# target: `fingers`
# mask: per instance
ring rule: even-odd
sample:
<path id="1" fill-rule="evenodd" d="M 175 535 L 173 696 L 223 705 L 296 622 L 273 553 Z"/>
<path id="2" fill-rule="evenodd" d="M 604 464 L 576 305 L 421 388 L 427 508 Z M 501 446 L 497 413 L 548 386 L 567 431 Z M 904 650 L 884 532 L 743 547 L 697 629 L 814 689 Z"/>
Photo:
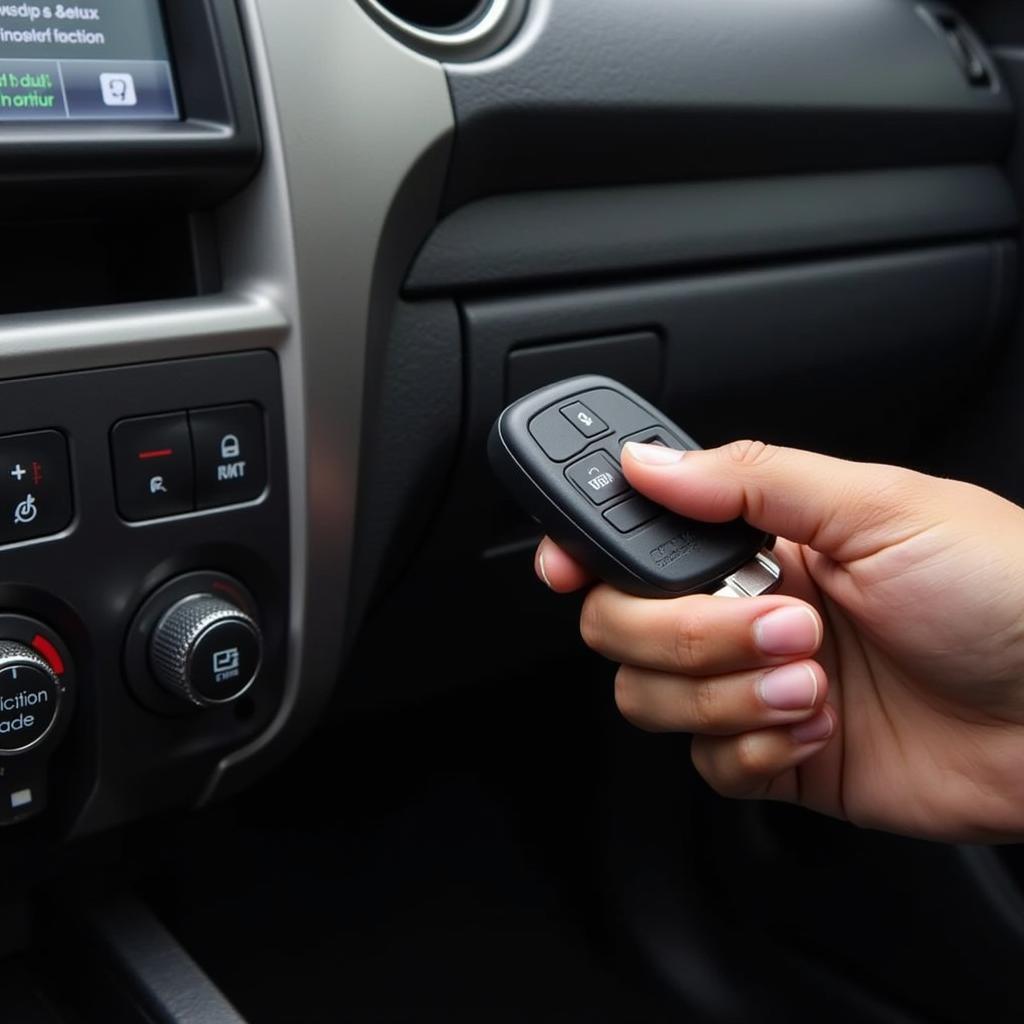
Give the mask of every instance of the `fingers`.
<path id="1" fill-rule="evenodd" d="M 713 675 L 768 667 L 815 654 L 822 640 L 822 623 L 816 610 L 800 600 L 779 595 L 739 600 L 725 600 L 704 594 L 668 600 L 647 600 L 622 593 L 602 584 L 588 594 L 581 613 L 581 633 L 588 646 L 611 660 L 655 671 L 698 676 Z"/>
<path id="2" fill-rule="evenodd" d="M 592 577 L 560 547 L 549 538 L 545 536 L 538 547 L 535 557 L 534 567 L 539 578 L 551 589 L 559 593 L 566 593 L 577 590 L 591 582 Z"/>
<path id="3" fill-rule="evenodd" d="M 736 798 L 770 797 L 791 800 L 799 799 L 795 779 L 787 773 L 819 752 L 828 744 L 836 729 L 835 712 L 826 705 L 816 716 L 797 725 L 765 729 L 727 737 L 695 736 L 692 744 L 691 755 L 697 770 L 720 795 Z"/>
<path id="4" fill-rule="evenodd" d="M 658 503 L 694 519 L 716 522 L 742 518 L 760 529 L 809 546 L 840 561 L 853 561 L 897 542 L 927 526 L 937 514 L 927 498 L 929 478 L 894 467 L 849 462 L 812 453 L 745 441 L 710 450 L 683 452 L 655 445 L 625 444 L 621 464 L 632 486 Z"/>
<path id="5" fill-rule="evenodd" d="M 688 677 L 624 666 L 617 673 L 615 685 L 616 702 L 622 715 L 639 728 L 655 732 L 681 731 L 717 736 L 725 736 L 800 722 L 813 716 L 823 706 L 827 691 L 827 680 L 823 669 L 813 661 L 804 660 L 765 671 L 742 672 L 712 678 Z"/>

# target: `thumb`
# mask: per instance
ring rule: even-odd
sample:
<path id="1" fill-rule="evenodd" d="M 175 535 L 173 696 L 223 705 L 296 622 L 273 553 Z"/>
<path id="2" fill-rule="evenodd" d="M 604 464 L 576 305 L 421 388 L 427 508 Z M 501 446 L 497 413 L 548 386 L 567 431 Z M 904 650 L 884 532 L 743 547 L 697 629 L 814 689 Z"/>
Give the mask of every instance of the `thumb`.
<path id="1" fill-rule="evenodd" d="M 656 445 L 628 443 L 623 448 L 622 468 L 631 485 L 656 502 L 688 518 L 717 523 L 741 517 L 757 528 L 809 546 L 839 561 L 854 561 L 908 537 L 936 518 L 927 501 L 925 482 L 938 483 L 911 471 L 882 465 L 851 462 L 799 450 L 777 447 L 753 441 L 740 441 L 715 449 L 685 452 Z"/>

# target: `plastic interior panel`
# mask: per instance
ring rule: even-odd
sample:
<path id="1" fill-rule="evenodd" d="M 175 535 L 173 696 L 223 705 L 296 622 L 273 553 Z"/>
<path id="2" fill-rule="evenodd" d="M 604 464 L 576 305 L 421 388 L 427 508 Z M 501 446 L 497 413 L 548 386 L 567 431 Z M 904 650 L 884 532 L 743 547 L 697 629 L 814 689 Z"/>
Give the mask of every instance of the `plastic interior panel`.
<path id="1" fill-rule="evenodd" d="M 861 0 L 855 3 L 810 3 L 806 0 L 691 0 L 535 0 L 519 37 L 497 56 L 471 65 L 447 65 L 458 130 L 446 201 L 449 210 L 482 195 L 532 188 L 870 167 L 996 161 L 1006 154 L 1012 129 L 1012 102 L 1003 88 L 975 89 L 968 84 L 948 45 L 919 14 L 914 0 Z"/>
<path id="2" fill-rule="evenodd" d="M 456 210 L 439 224 L 415 259 L 404 289 L 411 295 L 479 292 L 596 276 L 805 256 L 810 253 L 833 254 L 854 250 L 1012 234 L 1018 226 L 1017 206 L 1007 176 L 997 167 L 967 165 L 764 178 L 519 193 L 482 199 Z"/>
<path id="3" fill-rule="evenodd" d="M 464 303 L 469 373 L 469 448 L 481 443 L 503 403 L 501 368 L 513 346 L 650 327 L 664 337 L 665 369 L 661 406 L 707 446 L 745 435 L 865 457 L 911 458 L 916 444 L 941 420 L 944 403 L 958 403 L 986 364 L 1015 285 L 1013 245 L 978 243 L 909 252 L 784 266 L 474 300 Z"/>

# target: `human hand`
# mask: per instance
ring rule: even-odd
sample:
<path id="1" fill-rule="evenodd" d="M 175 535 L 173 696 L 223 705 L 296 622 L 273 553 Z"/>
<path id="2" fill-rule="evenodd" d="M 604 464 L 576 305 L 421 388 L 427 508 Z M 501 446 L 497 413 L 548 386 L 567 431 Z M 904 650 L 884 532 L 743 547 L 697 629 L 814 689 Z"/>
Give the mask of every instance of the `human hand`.
<path id="1" fill-rule="evenodd" d="M 1024 837 L 1024 510 L 981 488 L 886 466 L 862 464 L 751 442 L 738 442 L 719 449 L 684 453 L 656 446 L 628 444 L 623 450 L 622 469 L 633 486 L 656 502 L 695 520 L 724 521 L 739 517 L 780 538 L 775 550 L 785 573 L 780 594 L 735 600 L 701 595 L 662 600 L 640 599 L 598 584 L 586 595 L 580 629 L 588 646 L 622 665 L 616 678 L 616 700 L 624 716 L 645 730 L 693 732 L 692 756 L 699 773 L 723 796 L 787 800 L 868 827 L 947 841 L 1016 841 Z M 590 583 L 587 573 L 547 537 L 537 550 L 536 571 L 554 591 L 567 592 Z"/>

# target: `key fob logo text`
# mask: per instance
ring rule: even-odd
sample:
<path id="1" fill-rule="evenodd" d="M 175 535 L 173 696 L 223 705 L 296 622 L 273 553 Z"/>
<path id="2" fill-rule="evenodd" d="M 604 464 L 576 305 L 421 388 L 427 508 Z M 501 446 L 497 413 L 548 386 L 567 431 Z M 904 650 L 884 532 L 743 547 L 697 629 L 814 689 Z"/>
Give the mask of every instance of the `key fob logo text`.
<path id="1" fill-rule="evenodd" d="M 651 550 L 650 555 L 655 564 L 660 568 L 664 568 L 670 565 L 691 551 L 696 545 L 696 537 L 689 531 L 678 534 Z"/>

